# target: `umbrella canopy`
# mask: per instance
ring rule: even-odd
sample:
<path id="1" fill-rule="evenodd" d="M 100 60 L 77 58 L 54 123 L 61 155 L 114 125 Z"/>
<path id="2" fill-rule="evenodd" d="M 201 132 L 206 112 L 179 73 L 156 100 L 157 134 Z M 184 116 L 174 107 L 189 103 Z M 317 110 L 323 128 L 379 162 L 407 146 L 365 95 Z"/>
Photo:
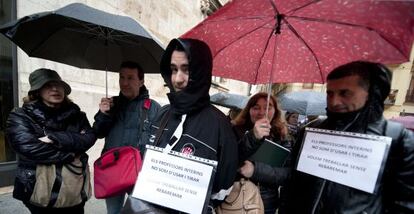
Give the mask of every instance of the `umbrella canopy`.
<path id="1" fill-rule="evenodd" d="M 395 117 L 390 119 L 390 120 L 398 122 L 402 124 L 403 124 L 403 126 L 410 130 L 414 131 L 414 116 L 398 116 L 400 117 Z"/>
<path id="2" fill-rule="evenodd" d="M 215 13 L 186 33 L 182 37 L 199 39 L 205 41 L 212 49 L 214 60 L 213 75 L 244 81 L 252 84 L 267 83 L 312 82 L 323 83 L 328 73 L 337 66 L 356 60 L 365 60 L 384 63 L 399 63 L 408 61 L 414 35 L 414 1 L 385 1 L 362 0 L 354 1 L 332 0 L 233 0 Z"/>
<path id="3" fill-rule="evenodd" d="M 98 10 L 79 3 L 73 3 L 55 11 L 39 13 L 27 16 L 12 22 L 6 24 L 0 27 L 0 32 L 12 41 L 30 56 L 59 62 L 82 68 L 113 71 L 118 71 L 120 66 L 123 61 L 134 61 L 140 63 L 146 73 L 158 73 L 160 60 L 163 53 L 163 48 L 140 24 L 130 17 L 115 15 Z"/>
<path id="4" fill-rule="evenodd" d="M 309 91 L 297 91 L 283 94 L 278 97 L 278 100 L 280 104 L 282 109 L 289 112 L 294 112 L 298 113 L 302 115 L 326 115 L 326 106 L 327 108 L 326 99 L 326 94 L 321 92 Z"/>
<path id="5" fill-rule="evenodd" d="M 235 94 L 231 93 L 219 92 L 210 96 L 210 101 L 214 104 L 215 104 L 229 108 L 234 109 L 243 109 L 246 105 L 249 99 L 249 97 L 244 95 Z"/>

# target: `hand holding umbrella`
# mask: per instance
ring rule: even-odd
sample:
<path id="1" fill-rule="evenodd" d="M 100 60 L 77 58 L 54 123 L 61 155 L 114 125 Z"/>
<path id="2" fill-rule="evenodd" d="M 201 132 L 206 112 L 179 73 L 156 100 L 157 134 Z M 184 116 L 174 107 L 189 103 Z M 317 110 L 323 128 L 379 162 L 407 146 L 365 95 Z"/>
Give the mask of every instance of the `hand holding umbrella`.
<path id="1" fill-rule="evenodd" d="M 108 113 L 113 105 L 113 98 L 102 98 L 100 104 L 99 103 L 99 108 L 100 112 L 105 113 L 103 114 L 108 114 Z"/>
<path id="2" fill-rule="evenodd" d="M 256 139 L 260 140 L 265 137 L 270 135 L 270 130 L 271 126 L 269 120 L 265 118 L 263 118 L 258 120 L 257 120 L 254 125 L 253 130 L 254 135 Z"/>

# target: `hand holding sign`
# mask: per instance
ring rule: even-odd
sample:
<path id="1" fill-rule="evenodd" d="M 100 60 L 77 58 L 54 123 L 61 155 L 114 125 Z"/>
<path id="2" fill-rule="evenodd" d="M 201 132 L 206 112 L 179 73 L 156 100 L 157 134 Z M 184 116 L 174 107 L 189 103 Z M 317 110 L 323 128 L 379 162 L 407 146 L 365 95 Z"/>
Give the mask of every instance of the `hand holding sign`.
<path id="1" fill-rule="evenodd" d="M 206 203 L 209 199 L 207 196 L 213 174 L 213 170 L 217 162 L 195 157 L 185 156 L 183 157 L 163 152 L 163 149 L 156 147 L 149 147 L 146 152 L 144 162 L 133 191 L 132 196 L 149 202 L 157 204 L 187 213 L 202 213 L 207 204 Z M 174 154 L 180 154 L 176 152 L 170 151 Z"/>

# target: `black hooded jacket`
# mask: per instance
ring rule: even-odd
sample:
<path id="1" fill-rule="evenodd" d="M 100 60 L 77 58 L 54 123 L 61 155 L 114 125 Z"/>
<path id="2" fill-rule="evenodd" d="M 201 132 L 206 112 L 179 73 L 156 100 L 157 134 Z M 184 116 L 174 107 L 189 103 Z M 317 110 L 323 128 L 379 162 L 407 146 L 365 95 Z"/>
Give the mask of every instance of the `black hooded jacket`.
<path id="1" fill-rule="evenodd" d="M 96 139 L 85 113 L 81 111 L 77 105 L 71 102 L 63 104 L 61 108 L 57 109 L 50 108 L 40 101 L 35 101 L 23 105 L 23 107 L 14 109 L 10 114 L 7 123 L 6 136 L 9 143 L 18 156 L 18 167 L 15 182 L 13 196 L 18 199 L 25 201 L 29 200 L 34 187 L 37 164 L 58 164 L 71 163 L 74 159 L 75 155 L 82 155 L 86 156 L 86 152 L 94 143 Z M 44 143 L 38 139 L 46 135 L 54 142 L 52 143 Z"/>
<path id="2" fill-rule="evenodd" d="M 236 174 L 238 162 L 237 147 L 237 142 L 230 123 L 224 114 L 209 103 L 209 91 L 211 83 L 212 69 L 212 58 L 211 53 L 207 45 L 203 42 L 197 40 L 187 39 L 175 39 L 170 42 L 161 61 L 161 73 L 171 92 L 167 94 L 171 104 L 163 107 L 160 111 L 155 124 L 161 124 L 162 117 L 168 112 L 168 121 L 160 137 L 158 146 L 164 147 L 168 144 L 173 133 L 180 122 L 183 114 L 187 115 L 183 128 L 182 136 L 176 145 L 173 150 L 190 154 L 200 157 L 218 161 L 218 166 L 213 183 L 212 195 L 212 199 L 224 200 L 224 196 L 228 194 L 228 190 L 233 184 Z M 186 88 L 178 92 L 175 91 L 171 82 L 171 73 L 170 65 L 171 57 L 176 45 L 181 46 L 185 51 L 189 59 L 189 80 Z M 152 139 L 154 139 L 159 127 L 153 126 L 152 135 Z"/>
<path id="3" fill-rule="evenodd" d="M 350 187 L 294 170 L 286 192 L 288 196 L 287 199 L 287 206 L 283 206 L 281 213 L 334 213 L 373 213 L 377 214 L 388 213 L 392 214 L 409 213 L 414 213 L 414 134 L 401 126 L 385 120 L 382 115 L 384 107 L 383 103 L 390 90 L 390 74 L 383 70 L 377 70 L 381 67 L 371 68 L 370 80 L 369 97 L 367 102 L 363 108 L 355 112 L 341 113 L 328 112 L 328 118 L 324 121 L 319 121 L 317 125 L 313 124 L 313 127 L 324 129 L 345 131 L 375 135 L 392 137 L 391 146 L 382 176 L 379 180 L 378 189 L 374 194 L 367 193 Z M 303 131 L 299 137 L 292 154 L 293 160 L 297 159 L 302 142 L 303 136 Z"/>

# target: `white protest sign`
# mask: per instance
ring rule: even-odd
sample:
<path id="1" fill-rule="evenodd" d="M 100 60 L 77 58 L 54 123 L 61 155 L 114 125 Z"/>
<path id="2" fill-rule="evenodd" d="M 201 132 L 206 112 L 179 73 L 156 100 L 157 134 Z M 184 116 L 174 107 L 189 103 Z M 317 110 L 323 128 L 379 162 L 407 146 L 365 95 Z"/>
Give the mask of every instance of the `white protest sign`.
<path id="1" fill-rule="evenodd" d="M 132 196 L 146 201 L 188 213 L 202 213 L 208 191 L 208 189 L 213 170 L 213 165 L 208 164 L 186 158 L 176 156 L 147 148 L 143 165 L 138 177 L 133 191 Z M 216 164 L 218 162 L 212 161 Z"/>
<path id="2" fill-rule="evenodd" d="M 305 136 L 298 162 L 297 170 L 354 188 L 370 193 L 374 193 L 377 181 L 379 177 L 388 154 L 391 138 L 382 136 L 377 136 L 347 132 L 343 132 L 310 128 L 306 128 Z"/>

